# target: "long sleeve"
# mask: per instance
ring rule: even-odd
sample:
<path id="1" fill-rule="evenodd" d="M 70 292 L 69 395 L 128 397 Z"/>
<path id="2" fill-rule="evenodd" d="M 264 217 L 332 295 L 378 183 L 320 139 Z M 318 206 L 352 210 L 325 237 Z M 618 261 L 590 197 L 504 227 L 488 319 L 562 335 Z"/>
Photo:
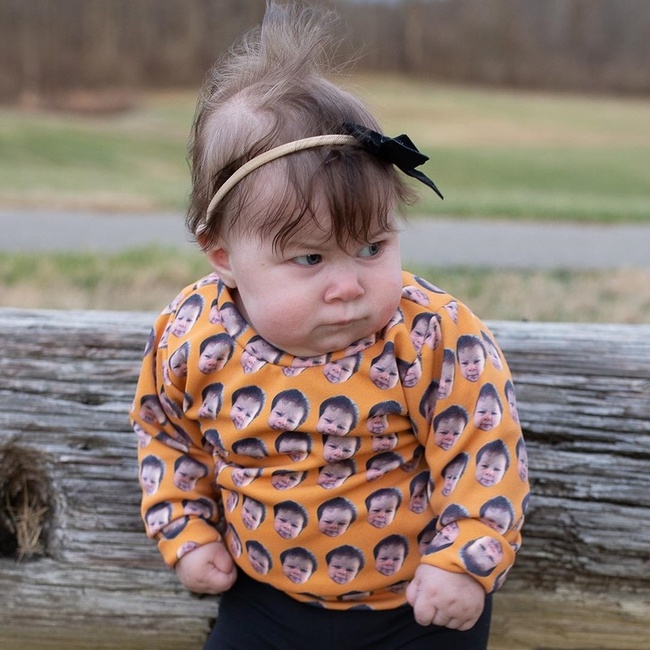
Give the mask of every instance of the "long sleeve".
<path id="1" fill-rule="evenodd" d="M 214 465 L 211 446 L 201 433 L 198 423 L 187 415 L 188 399 L 183 382 L 183 373 L 178 371 L 187 352 L 182 345 L 175 348 L 169 346 L 169 339 L 175 339 L 173 331 L 181 296 L 157 320 L 147 343 L 131 413 L 132 426 L 138 437 L 139 478 L 142 489 L 141 512 L 148 536 L 157 540 L 160 551 L 167 565 L 171 567 L 186 553 L 201 545 L 221 539 L 216 527 L 219 516 L 219 506 L 215 498 Z"/>
<path id="2" fill-rule="evenodd" d="M 448 296 L 434 296 L 440 303 L 428 341 L 423 343 L 420 353 L 423 370 L 431 379 L 429 394 L 410 409 L 417 435 L 425 449 L 425 457 L 430 473 L 430 506 L 437 519 L 435 529 L 422 557 L 422 562 L 450 571 L 469 573 L 489 592 L 499 588 L 505 579 L 521 543 L 521 529 L 528 492 L 527 474 L 524 470 L 525 450 L 508 366 L 490 331 L 467 307 Z"/>

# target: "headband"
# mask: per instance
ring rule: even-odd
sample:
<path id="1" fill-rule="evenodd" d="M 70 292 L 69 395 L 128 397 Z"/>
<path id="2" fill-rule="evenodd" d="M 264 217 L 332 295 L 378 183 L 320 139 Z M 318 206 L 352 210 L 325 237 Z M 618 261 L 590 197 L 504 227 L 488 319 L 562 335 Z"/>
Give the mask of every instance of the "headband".
<path id="1" fill-rule="evenodd" d="M 324 146 L 360 144 L 365 150 L 386 162 L 393 164 L 406 174 L 420 181 L 435 191 L 442 200 L 442 195 L 433 181 L 420 171 L 415 168 L 430 159 L 420 152 L 407 135 L 404 134 L 391 138 L 356 124 L 345 123 L 343 127 L 348 131 L 349 135 L 341 134 L 333 134 L 310 137 L 290 142 L 273 148 L 253 158 L 236 170 L 218 190 L 211 200 L 207 208 L 205 222 L 200 230 L 205 230 L 209 223 L 212 212 L 230 190 L 246 176 L 255 170 L 273 160 L 302 150 Z"/>

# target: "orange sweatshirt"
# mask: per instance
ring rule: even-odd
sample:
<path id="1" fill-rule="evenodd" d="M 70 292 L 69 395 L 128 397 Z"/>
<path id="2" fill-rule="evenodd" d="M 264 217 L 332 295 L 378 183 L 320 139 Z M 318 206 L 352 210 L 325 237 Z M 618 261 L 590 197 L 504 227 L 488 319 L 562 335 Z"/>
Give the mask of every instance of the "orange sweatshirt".
<path id="1" fill-rule="evenodd" d="M 472 575 L 489 593 L 501 586 L 518 550 L 528 489 L 526 457 L 510 375 L 502 354 L 487 327 L 462 303 L 420 278 L 404 273 L 402 303 L 385 329 L 344 349 L 319 358 L 297 358 L 276 349 L 258 336 L 237 311 L 228 290 L 214 274 L 185 289 L 158 318 L 147 344 L 131 417 L 139 442 L 140 481 L 143 491 L 142 512 L 148 535 L 156 540 L 168 566 L 199 545 L 223 539 L 240 569 L 299 600 L 341 610 L 362 604 L 381 610 L 405 604 L 404 590 L 420 562 Z"/>

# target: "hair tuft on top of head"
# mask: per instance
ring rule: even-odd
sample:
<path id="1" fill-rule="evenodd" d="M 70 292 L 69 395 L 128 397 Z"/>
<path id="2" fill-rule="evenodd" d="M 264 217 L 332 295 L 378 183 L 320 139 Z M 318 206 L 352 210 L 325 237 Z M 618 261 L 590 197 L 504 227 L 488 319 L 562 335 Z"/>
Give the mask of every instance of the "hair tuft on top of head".
<path id="1" fill-rule="evenodd" d="M 326 196 L 332 219 L 333 234 L 340 243 L 351 238 L 363 238 L 378 221 L 385 225 L 397 199 L 412 201 L 413 193 L 391 166 L 373 159 L 359 147 L 351 145 L 326 147 L 294 153 L 252 172 L 232 188 L 207 219 L 207 208 L 216 192 L 236 170 L 256 156 L 277 146 L 308 137 L 346 133 L 344 123 L 354 123 L 379 131 L 378 123 L 361 100 L 330 81 L 336 48 L 338 15 L 323 6 L 269 2 L 261 26 L 249 31 L 221 57 L 207 75 L 199 95 L 189 147 L 192 188 L 186 222 L 204 251 L 216 246 L 221 238 L 237 228 L 263 234 L 274 233 L 276 244 L 282 246 L 289 234 L 299 231 L 305 217 L 314 219 L 317 196 Z M 260 185 L 256 180 L 263 177 L 268 185 L 268 174 L 274 172 L 277 179 L 277 191 L 271 202 L 265 201 L 265 212 L 255 214 L 250 210 Z"/>

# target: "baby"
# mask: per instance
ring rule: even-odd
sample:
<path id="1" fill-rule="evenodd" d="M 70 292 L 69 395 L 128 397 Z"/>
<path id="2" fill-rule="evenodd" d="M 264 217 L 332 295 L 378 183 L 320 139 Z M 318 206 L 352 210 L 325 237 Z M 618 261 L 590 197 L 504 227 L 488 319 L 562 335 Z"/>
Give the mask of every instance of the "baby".
<path id="1" fill-rule="evenodd" d="M 152 440 L 139 452 L 142 465 L 149 455 L 161 460 L 154 479 L 143 483 L 142 513 L 164 502 L 166 515 L 147 528 L 184 586 L 199 593 L 222 594 L 218 619 L 205 647 L 268 647 L 328 647 L 339 637 L 350 648 L 382 629 L 380 648 L 486 648 L 491 596 L 499 576 L 511 566 L 521 541 L 519 524 L 529 486 L 513 462 L 491 483 L 482 466 L 496 447 L 514 459 L 523 441 L 518 423 L 509 412 L 487 424 L 472 414 L 485 384 L 495 388 L 494 400 L 510 403 L 500 391 L 512 380 L 506 364 L 486 364 L 481 335 L 488 329 L 463 303 L 401 268 L 398 207 L 416 197 L 402 172 L 438 192 L 436 185 L 417 168 L 427 160 L 406 136 L 386 137 L 363 102 L 333 84 L 322 64 L 332 32 L 329 12 L 270 2 L 261 28 L 248 35 L 215 66 L 201 93 L 191 141 L 192 189 L 187 224 L 215 272 L 183 290 L 157 320 L 143 362 L 134 405 L 146 396 L 151 405 L 131 411 L 134 429 Z M 507 525 L 495 528 L 480 509 L 490 498 L 505 497 L 514 509 Z M 445 511 L 458 534 L 446 545 L 418 544 L 424 530 L 430 540 Z M 458 476 L 453 490 L 442 490 L 443 470 L 461 453 L 476 470 Z M 435 397 L 443 378 L 446 349 L 455 351 L 456 374 L 441 400 Z M 221 500 L 227 494 L 227 507 L 183 512 L 183 501 Z M 487 559 L 472 559 L 483 546 L 494 550 Z M 380 434 L 390 442 L 388 450 L 377 446 Z M 208 387 L 216 396 L 204 405 Z"/>

